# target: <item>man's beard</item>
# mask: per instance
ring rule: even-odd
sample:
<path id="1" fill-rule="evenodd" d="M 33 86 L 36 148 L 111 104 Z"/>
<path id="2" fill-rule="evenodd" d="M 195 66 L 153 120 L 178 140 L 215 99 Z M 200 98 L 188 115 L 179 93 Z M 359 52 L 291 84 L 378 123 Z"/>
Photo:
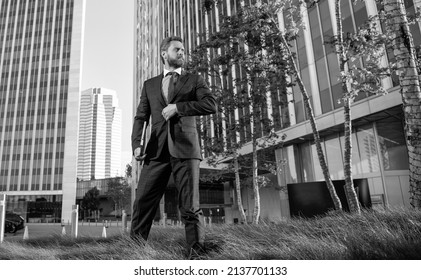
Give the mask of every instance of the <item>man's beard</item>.
<path id="1" fill-rule="evenodd" d="M 168 58 L 168 65 L 171 67 L 176 68 L 174 69 L 182 67 L 184 63 L 184 58 Z"/>

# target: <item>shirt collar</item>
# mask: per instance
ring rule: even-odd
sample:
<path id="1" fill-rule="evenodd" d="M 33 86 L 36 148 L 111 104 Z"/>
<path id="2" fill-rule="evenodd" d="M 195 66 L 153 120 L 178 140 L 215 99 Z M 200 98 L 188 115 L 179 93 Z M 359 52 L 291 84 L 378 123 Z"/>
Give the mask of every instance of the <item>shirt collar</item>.
<path id="1" fill-rule="evenodd" d="M 170 71 L 164 68 L 163 76 L 165 77 L 167 73 L 171 72 L 175 72 L 179 75 L 181 75 L 182 70 L 181 66 L 180 68 L 178 68 L 172 71 Z"/>

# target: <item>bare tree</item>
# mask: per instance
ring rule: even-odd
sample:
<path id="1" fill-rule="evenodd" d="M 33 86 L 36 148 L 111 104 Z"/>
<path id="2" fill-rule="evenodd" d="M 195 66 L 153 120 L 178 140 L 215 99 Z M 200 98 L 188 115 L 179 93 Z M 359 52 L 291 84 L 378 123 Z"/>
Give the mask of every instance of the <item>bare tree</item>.
<path id="1" fill-rule="evenodd" d="M 359 214 L 361 212 L 358 199 L 354 187 L 352 178 L 352 134 L 351 111 L 351 104 L 355 97 L 355 91 L 351 91 L 350 79 L 350 75 L 348 75 L 349 69 L 348 63 L 349 59 L 345 50 L 344 45 L 341 13 L 340 0 L 335 0 L 335 9 L 337 32 L 337 39 L 335 40 L 337 52 L 339 57 L 339 64 L 341 75 L 344 109 L 344 138 L 345 142 L 344 149 L 344 166 L 345 192 L 350 211 L 350 212 Z"/>

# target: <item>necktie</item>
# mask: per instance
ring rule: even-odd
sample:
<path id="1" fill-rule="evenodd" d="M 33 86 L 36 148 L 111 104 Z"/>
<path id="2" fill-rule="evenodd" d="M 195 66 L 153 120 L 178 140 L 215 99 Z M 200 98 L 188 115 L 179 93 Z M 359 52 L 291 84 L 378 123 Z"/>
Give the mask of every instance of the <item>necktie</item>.
<path id="1" fill-rule="evenodd" d="M 174 72 L 170 72 L 165 76 L 171 75 L 171 76 L 168 87 L 167 99 L 167 103 L 170 102 L 171 99 L 173 95 L 175 86 L 178 78 L 178 73 Z"/>

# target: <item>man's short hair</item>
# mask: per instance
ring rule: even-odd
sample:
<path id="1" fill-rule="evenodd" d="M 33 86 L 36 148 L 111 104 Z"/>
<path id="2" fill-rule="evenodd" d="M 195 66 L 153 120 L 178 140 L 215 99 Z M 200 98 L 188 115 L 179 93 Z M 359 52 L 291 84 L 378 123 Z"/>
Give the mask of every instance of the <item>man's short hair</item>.
<path id="1" fill-rule="evenodd" d="M 161 41 L 160 50 L 160 55 L 163 51 L 167 51 L 171 43 L 171 41 L 178 41 L 182 43 L 183 43 L 183 41 L 181 37 L 177 36 L 173 36 L 165 38 L 164 38 L 162 42 Z M 166 63 L 165 62 L 163 58 L 161 54 L 161 59 L 162 63 Z"/>

